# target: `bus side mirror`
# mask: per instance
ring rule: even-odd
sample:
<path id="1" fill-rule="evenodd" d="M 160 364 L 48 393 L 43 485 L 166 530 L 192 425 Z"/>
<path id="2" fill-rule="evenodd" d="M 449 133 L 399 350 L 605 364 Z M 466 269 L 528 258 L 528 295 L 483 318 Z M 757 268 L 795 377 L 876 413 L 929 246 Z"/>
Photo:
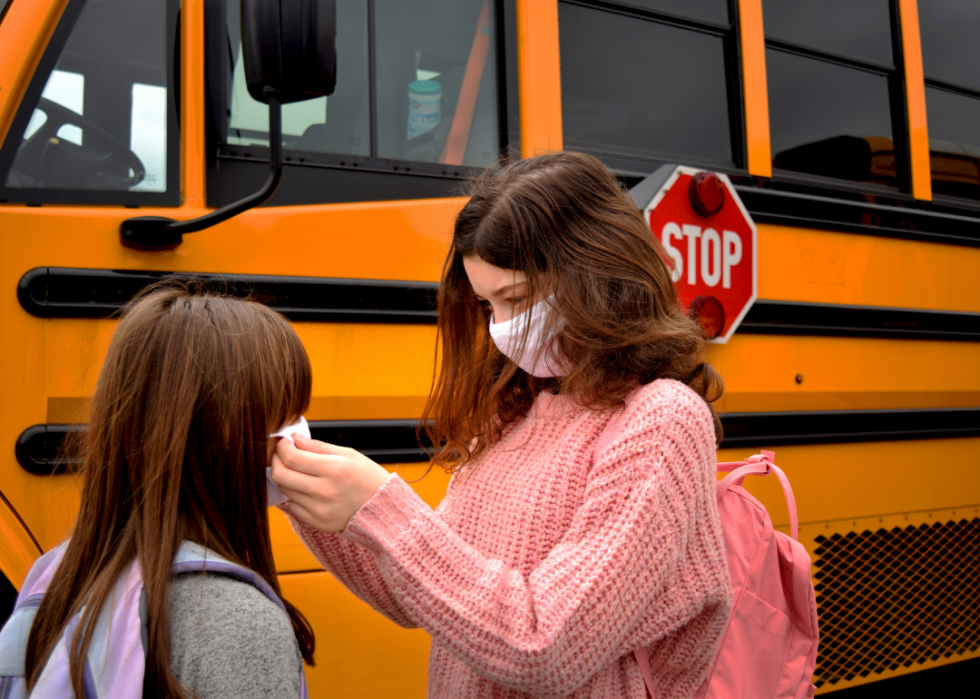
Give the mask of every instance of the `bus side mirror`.
<path id="1" fill-rule="evenodd" d="M 266 184 L 259 192 L 196 219 L 180 221 L 162 217 L 137 217 L 124 220 L 120 227 L 120 240 L 123 246 L 141 250 L 164 250 L 174 248 L 182 242 L 184 234 L 196 232 L 217 224 L 266 201 L 277 190 L 282 171 L 281 104 L 332 95 L 336 80 L 336 0 L 241 0 L 241 22 L 242 54 L 248 91 L 254 99 L 267 103 L 269 107 L 270 174 Z"/>

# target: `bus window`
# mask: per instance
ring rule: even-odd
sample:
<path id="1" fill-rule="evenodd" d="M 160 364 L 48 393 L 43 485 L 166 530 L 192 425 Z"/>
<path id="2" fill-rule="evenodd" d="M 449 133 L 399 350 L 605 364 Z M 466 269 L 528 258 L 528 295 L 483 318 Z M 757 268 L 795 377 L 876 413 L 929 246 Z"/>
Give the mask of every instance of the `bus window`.
<path id="1" fill-rule="evenodd" d="M 739 166 L 733 146 L 731 104 L 726 69 L 728 32 L 710 27 L 680 26 L 651 14 L 634 14 L 563 2 L 559 6 L 563 132 L 566 148 L 594 153 L 620 172 L 648 173 L 657 167 L 655 163 L 673 160 L 731 169 Z M 676 3 L 658 2 L 649 5 L 666 6 Z"/>
<path id="2" fill-rule="evenodd" d="M 766 56 L 770 119 L 770 133 L 774 169 L 894 187 L 903 187 L 908 179 L 903 157 L 896 158 L 895 143 L 897 139 L 903 149 L 904 141 L 896 136 L 893 115 L 899 112 L 903 97 L 892 44 L 892 18 L 887 0 L 877 0 L 859 3 L 842 0 L 830 2 L 811 0 L 764 0 L 764 21 L 767 47 Z"/>
<path id="3" fill-rule="evenodd" d="M 338 87 L 331 97 L 283 106 L 283 147 L 294 151 L 368 157 L 417 162 L 484 167 L 493 164 L 498 156 L 496 61 L 493 46 L 493 6 L 489 0 L 426 0 L 407 4 L 404 0 L 337 0 Z M 241 63 L 237 3 L 227 3 L 227 27 L 232 49 L 230 56 L 231 94 L 225 143 L 229 146 L 268 145 L 268 108 L 248 95 Z M 371 67 L 375 75 L 374 91 L 369 88 Z M 373 25 L 374 39 L 369 41 L 369 30 Z"/>
<path id="4" fill-rule="evenodd" d="M 283 145 L 287 148 L 350 155 L 369 156 L 371 151 L 368 52 L 368 20 L 366 0 L 337 0 L 337 80 L 335 92 L 330 96 L 282 106 Z M 240 46 L 239 2 L 227 2 L 227 27 L 232 49 L 230 70 L 232 78 L 226 143 L 233 145 L 255 145 L 268 146 L 268 106 L 252 99 L 247 90 Z"/>
<path id="5" fill-rule="evenodd" d="M 764 0 L 764 30 L 767 38 L 842 57 L 886 67 L 894 67 L 894 57 L 892 48 L 889 0 Z"/>
<path id="6" fill-rule="evenodd" d="M 729 25 L 729 13 L 728 0 L 622 0 L 621 4 L 671 15 L 726 27 Z"/>
<path id="7" fill-rule="evenodd" d="M 140 204 L 178 204 L 178 136 L 169 75 L 178 3 L 141 0 L 77 0 L 66 9 L 59 31 L 68 38 L 60 44 L 56 35 L 36 74 L 0 154 L 0 170 L 3 174 L 0 201 Z"/>
<path id="8" fill-rule="evenodd" d="M 926 90 L 932 173 L 932 187 L 934 194 L 980 199 L 980 54 L 976 49 L 976 38 L 980 32 L 980 6 L 955 0 L 931 0 L 919 4 L 920 27 Z"/>

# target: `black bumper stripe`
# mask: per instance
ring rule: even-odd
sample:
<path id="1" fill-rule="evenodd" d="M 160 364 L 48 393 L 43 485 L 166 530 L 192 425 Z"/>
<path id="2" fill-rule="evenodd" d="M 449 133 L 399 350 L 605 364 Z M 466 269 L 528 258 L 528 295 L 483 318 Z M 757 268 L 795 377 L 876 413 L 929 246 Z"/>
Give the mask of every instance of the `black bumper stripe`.
<path id="1" fill-rule="evenodd" d="M 759 300 L 749 310 L 736 333 L 759 334 L 858 337 L 963 341 L 980 341 L 980 313 L 940 311 L 763 300 Z"/>
<path id="2" fill-rule="evenodd" d="M 117 313 L 142 289 L 161 280 L 195 280 L 224 293 L 252 299 L 265 304 L 294 321 L 333 322 L 434 324 L 436 320 L 436 295 L 439 284 L 427 282 L 224 274 L 196 274 L 116 270 L 53 268 L 32 269 L 22 277 L 18 286 L 18 298 L 25 311 L 40 318 L 107 318 Z"/>
<path id="3" fill-rule="evenodd" d="M 726 432 L 721 448 L 889 441 L 980 437 L 980 408 L 740 413 L 730 413 L 720 416 Z M 380 463 L 415 463 L 428 461 L 429 457 L 425 448 L 419 445 L 416 434 L 417 420 L 328 421 L 310 421 L 313 438 L 334 444 L 354 448 Z M 35 475 L 50 475 L 68 472 L 72 464 L 58 458 L 62 440 L 70 432 L 85 428 L 79 425 L 35 425 L 21 433 L 16 446 L 17 460 L 24 469 Z"/>
<path id="4" fill-rule="evenodd" d="M 259 300 L 294 321 L 329 322 L 435 324 L 437 316 L 436 305 L 437 283 L 402 281 L 248 275 L 194 274 L 117 270 L 53 268 L 35 268 L 21 277 L 17 295 L 24 310 L 40 318 L 108 318 L 118 313 L 133 296 L 148 285 L 167 279 L 195 279 L 227 293 Z M 752 334 L 796 335 L 980 341 L 980 313 L 955 312 L 764 300 L 755 302 L 737 332 Z"/>

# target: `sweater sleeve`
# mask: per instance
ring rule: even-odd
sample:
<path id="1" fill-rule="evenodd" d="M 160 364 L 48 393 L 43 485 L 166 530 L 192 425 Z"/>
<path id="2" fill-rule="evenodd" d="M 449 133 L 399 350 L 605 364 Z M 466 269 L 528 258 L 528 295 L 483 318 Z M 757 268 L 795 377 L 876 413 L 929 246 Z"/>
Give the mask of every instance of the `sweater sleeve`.
<path id="1" fill-rule="evenodd" d="M 294 530 L 304 544 L 321 564 L 348 589 L 378 612 L 402 627 L 413 628 L 419 626 L 403 610 L 384 580 L 371 550 L 345 539 L 340 534 L 319 531 L 295 518 L 291 513 L 288 501 L 279 507 L 287 516 Z"/>
<path id="2" fill-rule="evenodd" d="M 610 663 L 638 647 L 649 646 L 706 612 L 723 620 L 708 626 L 723 629 L 731 597 L 714 496 L 714 434 L 706 405 L 685 387 L 685 391 L 643 392 L 628 408 L 620 436 L 601 455 L 590 474 L 585 499 L 559 545 L 526 577 L 469 546 L 395 475 L 352 518 L 342 536 L 374 553 L 373 586 L 382 579 L 391 603 L 479 674 L 499 684 L 537 696 L 558 697 L 574 692 Z M 708 634 L 688 650 L 690 662 L 707 664 L 719 636 Z"/>

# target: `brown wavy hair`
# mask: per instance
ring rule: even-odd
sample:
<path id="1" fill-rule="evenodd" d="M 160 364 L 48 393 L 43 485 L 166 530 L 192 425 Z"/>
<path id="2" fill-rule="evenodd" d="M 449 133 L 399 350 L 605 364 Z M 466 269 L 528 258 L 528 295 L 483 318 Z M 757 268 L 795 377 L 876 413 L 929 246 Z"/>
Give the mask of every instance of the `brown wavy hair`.
<path id="1" fill-rule="evenodd" d="M 584 405 L 597 410 L 620 405 L 635 387 L 663 377 L 679 380 L 693 389 L 710 405 L 722 396 L 723 381 L 707 360 L 706 341 L 700 326 L 681 310 L 664 253 L 638 209 L 610 171 L 598 160 L 582 153 L 562 152 L 538 156 L 487 171 L 472 184 L 469 200 L 455 220 L 452 244 L 444 265 L 438 300 L 439 361 L 432 392 L 424 410 L 421 427 L 435 446 L 433 464 L 457 471 L 480 457 L 499 438 L 503 426 L 527 414 L 541 390 L 557 390 L 574 395 Z M 488 332 L 489 312 L 475 296 L 463 266 L 463 258 L 473 255 L 494 266 L 525 273 L 532 301 L 553 293 L 551 325 L 556 348 L 569 364 L 569 373 L 560 379 L 538 379 L 521 370 L 497 349 Z M 713 409 L 717 439 L 721 439 L 721 425 Z"/>
<path id="2" fill-rule="evenodd" d="M 84 481 L 77 521 L 63 558 L 40 605 L 30 633 L 26 654 L 27 687 L 33 687 L 70 618 L 84 608 L 80 625 L 71 640 L 70 669 L 75 696 L 84 696 L 82 659 L 86 658 L 97 616 L 110 595 L 117 578 L 134 558 L 139 560 L 148 604 L 148 631 L 144 688 L 147 696 L 188 697 L 169 669 L 168 596 L 171 564 L 183 540 L 193 541 L 236 563 L 254 570 L 281 596 L 270 540 L 265 477 L 268 435 L 307 410 L 313 374 L 303 345 L 284 318 L 260 304 L 186 287 L 152 289 L 128 307 L 112 339 L 91 404 L 90 422 L 79 445 Z M 310 624 L 294 606 L 283 599 L 305 662 L 312 664 L 315 641 Z"/>

